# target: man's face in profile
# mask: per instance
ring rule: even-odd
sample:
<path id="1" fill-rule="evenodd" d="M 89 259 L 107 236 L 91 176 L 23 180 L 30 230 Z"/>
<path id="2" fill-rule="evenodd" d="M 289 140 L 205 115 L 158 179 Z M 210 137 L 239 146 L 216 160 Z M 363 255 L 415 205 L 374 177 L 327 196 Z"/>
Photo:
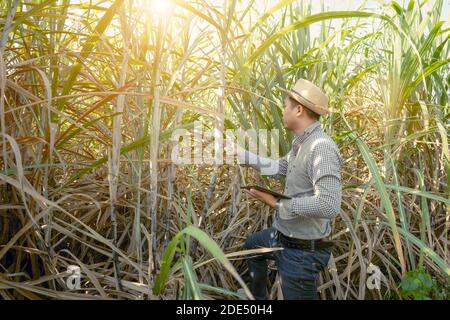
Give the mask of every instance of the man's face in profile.
<path id="1" fill-rule="evenodd" d="M 292 99 L 288 96 L 287 96 L 284 101 L 283 120 L 284 127 L 287 129 L 291 129 L 294 127 L 293 125 L 298 119 L 297 115 L 300 104 Z"/>

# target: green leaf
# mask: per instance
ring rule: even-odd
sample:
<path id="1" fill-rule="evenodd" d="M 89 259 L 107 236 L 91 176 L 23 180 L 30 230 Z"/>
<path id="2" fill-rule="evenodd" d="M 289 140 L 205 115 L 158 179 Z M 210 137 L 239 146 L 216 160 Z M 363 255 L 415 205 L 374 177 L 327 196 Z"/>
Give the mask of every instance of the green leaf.
<path id="1" fill-rule="evenodd" d="M 184 275 L 185 283 L 184 285 L 188 287 L 191 293 L 194 300 L 198 300 L 202 299 L 201 291 L 198 282 L 195 272 L 193 268 L 192 257 L 188 256 L 182 259 L 182 266 Z"/>
<path id="2" fill-rule="evenodd" d="M 382 204 L 386 211 L 386 215 L 388 220 L 389 225 L 392 231 L 396 249 L 400 264 L 402 269 L 402 273 L 406 273 L 406 265 L 405 261 L 400 237 L 398 228 L 396 222 L 396 217 L 391 203 L 390 198 L 387 192 L 386 186 L 380 174 L 379 170 L 375 161 L 368 147 L 365 142 L 358 137 L 353 133 L 351 133 L 351 137 L 355 140 L 360 151 L 369 169 L 373 179 L 375 180 L 375 185 L 380 194 Z"/>
<path id="3" fill-rule="evenodd" d="M 153 291 L 155 295 L 162 293 L 166 284 L 168 277 L 170 265 L 172 262 L 177 244 L 183 234 L 192 236 L 205 248 L 209 251 L 211 255 L 219 261 L 225 268 L 241 285 L 245 289 L 247 294 L 251 296 L 250 292 L 245 284 L 231 263 L 216 243 L 204 232 L 198 228 L 192 225 L 187 227 L 175 235 L 175 237 L 170 242 L 168 247 L 164 253 L 160 272 L 157 277 Z"/>
<path id="4" fill-rule="evenodd" d="M 95 29 L 93 33 L 85 42 L 81 50 L 80 56 L 69 72 L 68 78 L 64 84 L 61 95 L 64 96 L 69 94 L 77 77 L 83 66 L 82 61 L 88 58 L 97 42 L 101 39 L 101 37 L 106 29 L 112 21 L 113 17 L 124 1 L 125 0 L 116 0 L 108 9 L 97 24 Z M 61 110 L 65 103 L 66 99 L 60 99 L 58 102 L 58 109 Z"/>
<path id="5" fill-rule="evenodd" d="M 296 22 L 282 29 L 271 36 L 258 47 L 254 52 L 248 59 L 245 64 L 246 67 L 249 67 L 251 63 L 255 61 L 268 47 L 280 38 L 286 34 L 296 30 L 310 25 L 316 22 L 327 20 L 335 19 L 350 18 L 367 18 L 371 17 L 378 18 L 389 21 L 391 20 L 388 17 L 368 12 L 358 11 L 333 11 L 329 12 L 325 12 L 316 14 L 303 18 Z"/>

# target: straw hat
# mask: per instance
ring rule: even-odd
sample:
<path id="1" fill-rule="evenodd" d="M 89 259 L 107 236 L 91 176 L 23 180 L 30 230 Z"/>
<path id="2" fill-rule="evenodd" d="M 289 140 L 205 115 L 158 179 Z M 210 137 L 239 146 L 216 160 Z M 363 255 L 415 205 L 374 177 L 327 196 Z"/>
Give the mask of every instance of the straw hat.
<path id="1" fill-rule="evenodd" d="M 320 115 L 324 115 L 330 113 L 331 111 L 328 107 L 328 98 L 326 94 L 318 87 L 313 83 L 307 80 L 303 79 L 299 79 L 291 90 L 287 90 L 282 88 L 279 89 L 285 92 L 291 97 L 307 108 Z"/>

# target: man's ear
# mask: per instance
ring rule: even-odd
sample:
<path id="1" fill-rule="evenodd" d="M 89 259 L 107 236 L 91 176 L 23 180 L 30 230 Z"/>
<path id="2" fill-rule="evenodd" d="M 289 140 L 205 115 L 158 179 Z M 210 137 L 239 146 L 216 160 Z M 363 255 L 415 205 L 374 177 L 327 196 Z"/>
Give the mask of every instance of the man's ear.
<path id="1" fill-rule="evenodd" d="M 297 111 L 296 116 L 299 117 L 301 116 L 304 110 L 302 109 L 305 108 L 301 105 L 297 105 Z"/>

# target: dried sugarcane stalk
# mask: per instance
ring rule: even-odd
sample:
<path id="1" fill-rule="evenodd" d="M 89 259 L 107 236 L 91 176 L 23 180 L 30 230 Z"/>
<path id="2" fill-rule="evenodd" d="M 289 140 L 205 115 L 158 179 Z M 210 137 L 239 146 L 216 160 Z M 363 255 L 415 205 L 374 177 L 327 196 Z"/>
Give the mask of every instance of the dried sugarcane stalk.
<path id="1" fill-rule="evenodd" d="M 156 39 L 155 57 L 154 66 L 152 77 L 153 98 L 151 103 L 152 109 L 152 122 L 150 138 L 150 191 L 147 196 L 148 214 L 151 222 L 152 250 L 152 260 L 154 267 L 151 272 L 156 275 L 157 264 L 158 266 L 157 253 L 157 205 L 158 183 L 158 173 L 159 168 L 158 164 L 159 148 L 159 139 L 161 123 L 161 110 L 160 106 L 161 102 L 161 92 L 162 78 L 161 74 L 162 64 L 162 57 L 164 49 L 164 40 L 166 32 L 166 23 L 160 15 L 159 22 L 158 33 Z"/>
<path id="2" fill-rule="evenodd" d="M 207 214 L 209 207 L 209 205 L 213 196 L 215 187 L 217 182 L 218 174 L 218 167 L 216 166 L 211 177 L 207 191 L 207 192 L 205 200 L 204 207 L 199 218 L 198 226 L 200 227 L 201 224 L 203 220 L 203 217 Z M 197 242 L 191 239 L 192 244 L 191 249 L 192 254 L 194 257 L 197 252 Z"/>
<path id="3" fill-rule="evenodd" d="M 170 213 L 172 208 L 173 198 L 174 185 L 176 170 L 176 164 L 171 161 L 166 171 L 167 175 L 167 204 L 164 210 L 164 229 L 163 248 L 166 248 L 169 241 L 170 241 L 169 236 L 170 236 L 169 232 L 170 228 Z M 173 143 L 167 143 L 167 156 L 170 160 L 173 146 Z M 178 124 L 180 120 L 182 113 L 179 109 L 176 112 L 174 124 Z"/>
<path id="4" fill-rule="evenodd" d="M 117 221 L 116 212 L 117 192 L 118 176 L 117 178 L 118 171 L 117 167 L 113 160 L 114 154 L 111 157 L 111 152 L 107 152 L 109 153 L 109 159 L 108 163 L 109 171 L 108 177 L 110 189 L 110 213 L 112 230 L 113 244 L 117 248 Z M 114 270 L 117 290 L 122 291 L 123 289 L 120 278 L 120 271 L 118 265 L 118 258 L 116 250 L 113 250 L 112 253 Z"/>
<path id="5" fill-rule="evenodd" d="M 221 49 L 219 53 L 220 59 L 220 93 L 218 101 L 218 114 L 216 123 L 214 136 L 217 138 L 218 134 L 223 139 L 224 125 L 225 95 L 226 77 L 225 79 L 226 72 L 225 57 L 226 53 L 227 37 L 227 29 L 224 25 L 224 33 L 219 32 L 221 41 Z M 202 212 L 199 218 L 199 227 L 207 213 L 213 196 L 215 187 L 217 183 L 219 169 L 219 165 L 215 164 L 213 171 L 207 191 L 204 207 Z M 192 247 L 192 252 L 194 257 L 197 251 L 197 242 L 194 241 Z M 222 157 L 222 150 L 219 150 L 219 148 L 215 148 L 215 159 L 219 158 L 217 152 L 220 152 Z M 226 13 L 227 5 L 227 1 L 224 1 L 224 7 Z"/>
<path id="6" fill-rule="evenodd" d="M 6 19 L 4 26 L 3 31 L 2 37 L 0 41 L 0 122 L 2 137 L 2 146 L 3 164 L 5 168 L 5 173 L 8 166 L 8 162 L 6 148 L 6 142 L 5 138 L 6 130 L 5 117 L 4 102 L 5 104 L 4 98 L 6 83 L 6 68 L 4 58 L 4 53 L 10 30 L 11 30 L 12 23 L 18 7 L 20 0 L 14 0 L 11 4 Z"/>
<path id="7" fill-rule="evenodd" d="M 116 205 L 117 201 L 117 190 L 119 181 L 120 163 L 121 135 L 122 115 L 125 103 L 125 95 L 119 95 L 115 107 L 115 113 L 118 113 L 113 119 L 113 136 L 111 156 L 109 160 L 109 175 L 108 175 L 110 187 L 111 222 L 112 224 L 113 242 L 114 246 L 118 245 Z M 123 57 L 118 87 L 124 87 L 126 80 L 126 76 L 128 68 L 128 38 L 126 34 L 123 34 L 124 44 Z M 122 291 L 123 289 L 120 273 L 117 251 L 114 249 L 112 253 L 117 290 Z M 122 17 L 121 22 L 125 23 L 123 20 L 125 16 L 123 11 L 121 17 Z M 121 28 L 122 32 L 127 28 Z"/>
<path id="8" fill-rule="evenodd" d="M 227 227 L 233 219 L 237 213 L 237 206 L 239 202 L 240 198 L 240 171 L 238 167 L 235 167 L 233 177 L 231 183 L 233 184 L 232 188 L 231 197 L 231 204 L 228 210 L 228 213 L 225 219 L 226 219 L 225 225 L 226 223 Z"/>

